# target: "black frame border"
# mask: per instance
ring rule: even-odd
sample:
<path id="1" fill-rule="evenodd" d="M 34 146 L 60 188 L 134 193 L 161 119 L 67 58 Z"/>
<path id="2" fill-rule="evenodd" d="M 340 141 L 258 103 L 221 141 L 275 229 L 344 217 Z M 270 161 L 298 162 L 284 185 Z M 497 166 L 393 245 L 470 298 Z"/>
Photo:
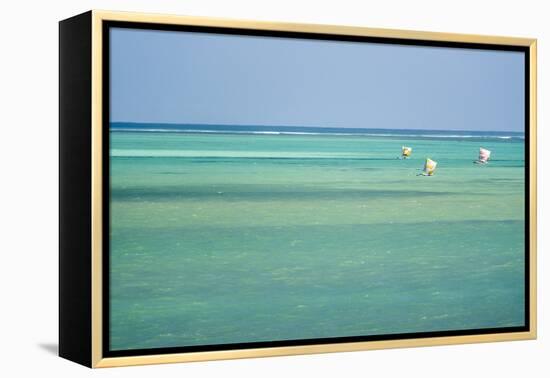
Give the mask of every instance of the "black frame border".
<path id="1" fill-rule="evenodd" d="M 102 21 L 102 138 L 103 142 L 102 157 L 102 205 L 103 211 L 102 224 L 103 232 L 102 249 L 103 253 L 102 266 L 102 358 L 216 351 L 331 344 L 414 339 L 425 338 L 497 334 L 530 331 L 530 172 L 530 85 L 530 48 L 525 46 L 425 40 L 387 37 L 379 37 L 302 32 L 281 31 L 223 27 L 166 24 L 125 21 Z M 110 286 L 109 281 L 110 239 L 110 132 L 110 28 L 119 28 L 166 31 L 194 32 L 233 35 L 287 38 L 400 45 L 524 52 L 524 75 L 525 175 L 525 270 L 524 297 L 525 305 L 524 318 L 525 326 L 439 331 L 403 333 L 376 335 L 270 341 L 190 346 L 119 350 L 110 350 Z"/>

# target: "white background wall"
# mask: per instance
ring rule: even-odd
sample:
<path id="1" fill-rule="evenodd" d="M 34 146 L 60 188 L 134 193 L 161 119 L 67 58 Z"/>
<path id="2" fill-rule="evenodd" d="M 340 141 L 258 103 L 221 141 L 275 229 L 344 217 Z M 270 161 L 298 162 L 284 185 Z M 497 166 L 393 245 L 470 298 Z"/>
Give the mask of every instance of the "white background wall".
<path id="1" fill-rule="evenodd" d="M 122 0 L 50 2 L 49 1 L 4 1 L 1 6 L 0 35 L 0 129 L 0 217 L 2 224 L 0 236 L 0 374 L 5 377 L 34 376 L 78 377 L 94 374 L 102 377 L 125 376 L 131 377 L 256 376 L 266 377 L 297 376 L 327 376 L 474 377 L 481 376 L 516 377 L 520 376 L 541 377 L 550 375 L 550 349 L 547 302 L 543 298 L 550 284 L 546 252 L 550 241 L 548 237 L 550 204 L 546 193 L 549 189 L 548 154 L 539 154 L 539 340 L 533 341 L 361 352 L 125 368 L 91 371 L 55 356 L 57 340 L 57 276 L 58 218 L 57 123 L 58 21 L 90 9 L 124 10 L 310 23 L 322 23 L 466 33 L 535 37 L 539 39 L 539 144 L 541 152 L 545 152 L 544 145 L 550 142 L 547 124 L 549 113 L 550 81 L 547 68 L 550 64 L 550 31 L 547 1 L 482 1 L 462 0 L 458 1 L 398 0 L 375 1 L 235 0 L 230 1 L 202 0 Z"/>

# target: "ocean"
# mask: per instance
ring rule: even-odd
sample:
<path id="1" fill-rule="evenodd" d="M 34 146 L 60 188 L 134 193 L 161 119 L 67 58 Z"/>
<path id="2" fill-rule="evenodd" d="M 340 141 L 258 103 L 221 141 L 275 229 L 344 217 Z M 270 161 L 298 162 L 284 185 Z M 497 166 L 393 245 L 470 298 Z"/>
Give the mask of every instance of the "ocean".
<path id="1" fill-rule="evenodd" d="M 511 327 L 524 325 L 525 181 L 525 141 L 522 133 L 293 127 L 111 123 L 110 138 L 110 330 L 110 350 L 118 350 L 222 344 Z M 439 162 L 434 177 L 418 176 L 427 157 Z M 475 165 L 480 146 L 493 151 L 488 165 Z M 402 145 L 413 147 L 411 159 L 399 160 Z"/>

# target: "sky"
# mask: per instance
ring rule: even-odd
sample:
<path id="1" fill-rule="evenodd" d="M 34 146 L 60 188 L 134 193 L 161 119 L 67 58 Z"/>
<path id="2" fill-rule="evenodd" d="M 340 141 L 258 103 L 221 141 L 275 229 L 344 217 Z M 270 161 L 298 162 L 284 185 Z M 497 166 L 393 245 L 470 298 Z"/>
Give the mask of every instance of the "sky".
<path id="1" fill-rule="evenodd" d="M 502 131 L 524 131 L 524 54 L 517 52 L 382 44 L 214 34 L 186 32 L 111 28 L 110 73 L 111 122 L 258 125 L 367 128 Z"/>

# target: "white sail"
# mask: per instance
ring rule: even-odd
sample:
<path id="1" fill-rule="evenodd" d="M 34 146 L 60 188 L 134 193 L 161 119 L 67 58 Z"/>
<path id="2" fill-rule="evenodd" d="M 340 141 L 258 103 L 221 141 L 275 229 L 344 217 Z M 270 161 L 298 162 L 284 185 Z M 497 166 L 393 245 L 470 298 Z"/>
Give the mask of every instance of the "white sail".
<path id="1" fill-rule="evenodd" d="M 480 147 L 479 153 L 479 157 L 478 161 L 481 163 L 487 163 L 490 158 L 491 152 L 492 151 Z"/>
<path id="2" fill-rule="evenodd" d="M 437 164 L 438 163 L 434 161 L 428 158 L 427 158 L 424 165 L 423 175 L 431 176 L 434 174 Z"/>
<path id="3" fill-rule="evenodd" d="M 412 153 L 412 147 L 402 146 L 402 158 L 408 158 L 410 157 Z"/>

